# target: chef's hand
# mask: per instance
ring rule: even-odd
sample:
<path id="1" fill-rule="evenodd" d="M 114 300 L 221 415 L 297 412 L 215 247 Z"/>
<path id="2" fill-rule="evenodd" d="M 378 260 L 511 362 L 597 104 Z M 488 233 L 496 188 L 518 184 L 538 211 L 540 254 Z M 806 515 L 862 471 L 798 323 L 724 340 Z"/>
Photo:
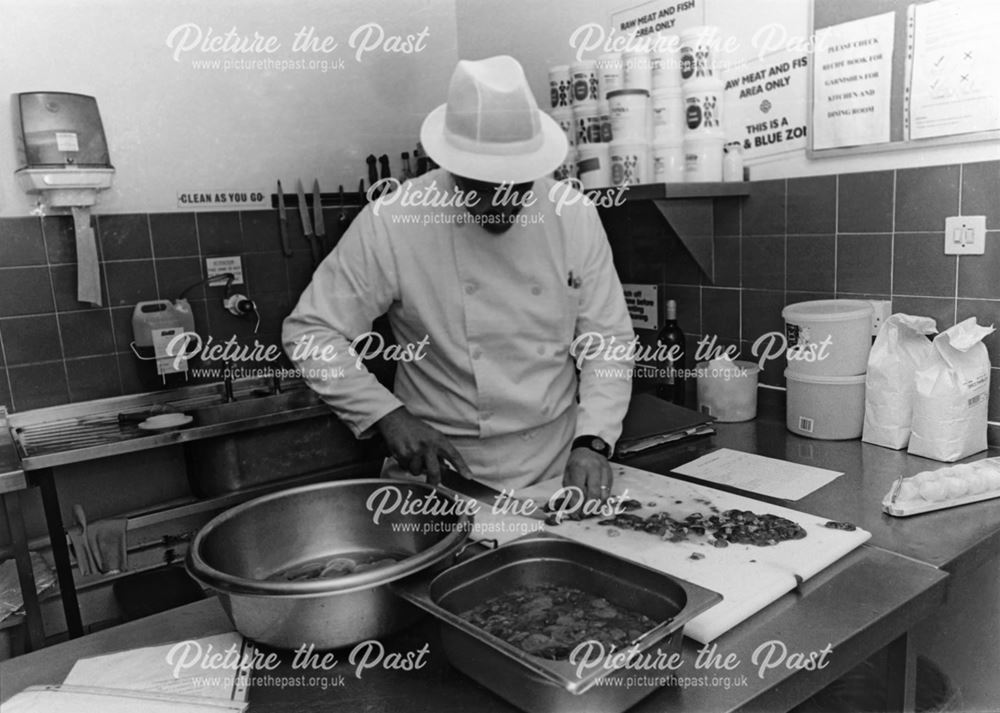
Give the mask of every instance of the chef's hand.
<path id="1" fill-rule="evenodd" d="M 461 456 L 444 435 L 411 414 L 403 406 L 382 417 L 376 424 L 388 447 L 391 454 L 401 466 L 414 475 L 426 474 L 429 483 L 436 485 L 441 481 L 442 460 L 447 460 L 463 477 L 472 478 L 471 472 Z"/>
<path id="2" fill-rule="evenodd" d="M 580 488 L 588 500 L 597 500 L 604 502 L 610 495 L 613 482 L 613 473 L 607 458 L 600 454 L 587 448 L 578 448 L 571 450 L 563 479 L 563 486 L 574 486 Z"/>

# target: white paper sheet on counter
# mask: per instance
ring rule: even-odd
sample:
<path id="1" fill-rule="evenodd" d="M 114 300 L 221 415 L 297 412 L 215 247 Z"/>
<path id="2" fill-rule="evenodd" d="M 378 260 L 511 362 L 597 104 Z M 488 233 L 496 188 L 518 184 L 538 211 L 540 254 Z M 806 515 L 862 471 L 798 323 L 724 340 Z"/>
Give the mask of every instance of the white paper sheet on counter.
<path id="1" fill-rule="evenodd" d="M 147 713 L 238 713 L 246 709 L 246 705 L 230 701 L 186 696 L 172 696 L 150 692 L 78 686 L 55 685 L 51 686 L 33 686 L 19 693 L 0 706 L 1 713 L 133 713 L 138 710 Z"/>
<path id="2" fill-rule="evenodd" d="M 179 643 L 135 649 L 79 660 L 67 676 L 63 685 L 97 687 L 162 693 L 246 703 L 248 692 L 246 678 L 252 673 L 246 665 L 239 669 L 235 665 L 224 668 L 206 668 L 194 662 L 207 660 L 208 655 L 223 653 L 234 645 L 239 653 L 237 660 L 248 665 L 253 656 L 253 645 L 235 631 L 185 642 L 187 649 L 171 652 Z M 193 662 L 190 667 L 177 666 L 182 661 Z"/>
<path id="3" fill-rule="evenodd" d="M 726 448 L 722 448 L 672 470 L 677 473 L 763 495 L 789 500 L 798 500 L 834 480 L 844 473 L 761 456 Z"/>

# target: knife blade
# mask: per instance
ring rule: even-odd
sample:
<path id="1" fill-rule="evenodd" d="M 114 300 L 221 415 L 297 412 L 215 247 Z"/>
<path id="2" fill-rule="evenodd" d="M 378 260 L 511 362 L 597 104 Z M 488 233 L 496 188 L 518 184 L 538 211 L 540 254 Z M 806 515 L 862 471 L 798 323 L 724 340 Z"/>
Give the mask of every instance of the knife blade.
<path id="1" fill-rule="evenodd" d="M 283 253 L 285 257 L 292 257 L 292 251 L 289 242 L 287 228 L 287 214 L 282 187 L 280 179 L 277 183 L 278 217 L 279 215 L 279 232 Z"/>
<path id="2" fill-rule="evenodd" d="M 442 485 L 447 488 L 487 506 L 492 510 L 495 506 L 499 506 L 501 512 L 507 512 L 512 515 L 534 519 L 545 522 L 548 517 L 542 506 L 536 506 L 530 513 L 526 511 L 524 499 L 516 498 L 508 493 L 502 493 L 480 482 L 463 477 L 448 464 L 442 470 Z"/>
<path id="3" fill-rule="evenodd" d="M 321 192 L 318 179 L 314 179 L 312 190 L 313 204 L 313 220 L 315 239 L 320 252 L 320 258 L 324 257 L 327 252 L 325 245 L 326 234 L 325 223 L 322 206 Z"/>
<path id="4" fill-rule="evenodd" d="M 314 267 L 319 265 L 320 259 L 319 252 L 314 239 L 314 234 L 312 225 L 301 179 L 297 179 L 297 189 L 298 206 L 304 234 L 306 240 L 309 245 Z"/>
<path id="5" fill-rule="evenodd" d="M 347 221 L 346 204 L 345 192 L 342 183 L 338 187 L 339 202 L 340 204 L 339 222 L 343 223 Z"/>
<path id="6" fill-rule="evenodd" d="M 364 179 L 359 179 L 359 186 L 358 190 L 359 194 L 359 202 L 363 207 L 368 201 L 368 197 L 365 190 L 364 185 Z"/>

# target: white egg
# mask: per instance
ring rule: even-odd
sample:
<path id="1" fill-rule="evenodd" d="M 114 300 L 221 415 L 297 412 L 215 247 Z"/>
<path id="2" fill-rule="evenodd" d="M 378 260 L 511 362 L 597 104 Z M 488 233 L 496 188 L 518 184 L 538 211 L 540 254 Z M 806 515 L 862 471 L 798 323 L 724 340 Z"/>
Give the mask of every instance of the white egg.
<path id="1" fill-rule="evenodd" d="M 939 502 L 947 499 L 947 489 L 944 483 L 933 481 L 925 481 L 918 486 L 920 496 L 925 500 L 933 502 Z"/>
<path id="2" fill-rule="evenodd" d="M 904 479 L 900 486 L 897 496 L 897 501 L 908 501 L 917 499 L 920 494 L 918 484 L 912 481 L 912 479 Z"/>
<path id="3" fill-rule="evenodd" d="M 933 482 L 937 479 L 934 473 L 930 471 L 924 471 L 919 473 L 918 473 L 911 478 L 918 486 L 926 483 Z"/>
<path id="4" fill-rule="evenodd" d="M 988 485 L 988 490 L 993 491 L 1000 490 L 1000 472 L 995 471 L 991 471 L 986 474 Z"/>
<path id="5" fill-rule="evenodd" d="M 943 481 L 947 490 L 947 495 L 948 499 L 955 499 L 965 496 L 969 490 L 969 486 L 967 482 L 960 478 L 952 476 L 946 476 Z"/>

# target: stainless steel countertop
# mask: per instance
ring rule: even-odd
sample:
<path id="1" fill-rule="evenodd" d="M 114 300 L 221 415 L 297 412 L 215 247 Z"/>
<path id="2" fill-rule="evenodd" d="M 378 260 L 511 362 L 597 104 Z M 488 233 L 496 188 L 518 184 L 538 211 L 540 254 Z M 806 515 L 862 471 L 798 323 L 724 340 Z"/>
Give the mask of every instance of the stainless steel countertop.
<path id="1" fill-rule="evenodd" d="M 194 424 L 170 431 L 143 433 L 122 440 L 38 455 L 26 455 L 19 453 L 11 431 L 68 419 L 97 417 L 103 415 L 115 420 L 119 413 L 135 412 L 169 405 L 171 410 L 189 412 L 201 407 L 220 404 L 224 399 L 221 382 L 161 391 L 107 398 L 8 414 L 6 425 L 0 431 L 0 493 L 6 477 L 13 483 L 17 472 L 31 471 L 189 442 L 333 413 L 322 403 L 209 425 Z M 249 378 L 234 381 L 234 391 L 238 400 L 245 400 L 252 391 L 270 386 L 267 379 Z M 291 388 L 306 389 L 305 385 L 297 382 Z"/>
<path id="2" fill-rule="evenodd" d="M 628 465 L 663 474 L 670 473 L 671 469 L 718 448 L 725 447 L 812 466 L 841 471 L 845 474 L 799 501 L 788 501 L 751 494 L 752 497 L 835 520 L 851 522 L 873 533 L 869 544 L 954 572 L 977 566 L 1000 547 L 1000 498 L 904 518 L 892 517 L 881 511 L 881 501 L 897 477 L 943 467 L 948 464 L 853 440 L 849 441 L 825 441 L 801 437 L 788 432 L 780 414 L 772 413 L 744 423 L 718 423 L 716 434 L 623 460 Z M 992 448 L 967 459 L 971 461 L 1000 455 L 1000 449 Z M 723 490 L 740 491 L 708 483 Z M 691 479 L 671 473 L 674 478 Z"/>
<path id="3" fill-rule="evenodd" d="M 942 604 L 948 575 L 938 569 L 865 545 L 715 641 L 721 656 L 736 655 L 741 663 L 734 671 L 693 668 L 699 645 L 686 638 L 682 654 L 686 664 L 679 671 L 649 672 L 653 675 L 701 676 L 724 675 L 747 680 L 741 685 L 695 685 L 661 688 L 630 710 L 635 713 L 673 711 L 680 713 L 721 713 L 740 710 L 780 711 L 793 707 L 907 631 Z M 332 671 L 292 669 L 286 654 L 277 670 L 262 672 L 277 677 L 321 676 L 333 682 L 344 673 L 344 685 L 325 687 L 301 682 L 284 685 L 253 685 L 250 695 L 252 713 L 288 711 L 389 710 L 401 713 L 461 713 L 472 710 L 488 713 L 506 713 L 518 710 L 447 665 L 435 619 L 427 617 L 412 627 L 381 642 L 387 654 L 413 652 L 428 644 L 427 666 L 417 671 L 367 670 L 359 680 L 347 661 L 349 649 L 337 651 L 338 666 Z M 27 686 L 61 682 L 78 658 L 209 635 L 232 629 L 217 599 L 211 598 L 0 663 L 0 699 L 5 700 Z M 754 651 L 771 640 L 781 640 L 791 652 L 807 654 L 832 646 L 828 667 L 814 671 L 769 670 L 761 677 L 752 661 Z"/>

